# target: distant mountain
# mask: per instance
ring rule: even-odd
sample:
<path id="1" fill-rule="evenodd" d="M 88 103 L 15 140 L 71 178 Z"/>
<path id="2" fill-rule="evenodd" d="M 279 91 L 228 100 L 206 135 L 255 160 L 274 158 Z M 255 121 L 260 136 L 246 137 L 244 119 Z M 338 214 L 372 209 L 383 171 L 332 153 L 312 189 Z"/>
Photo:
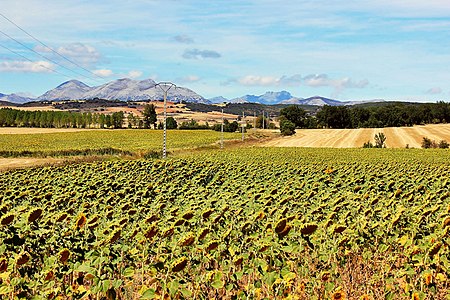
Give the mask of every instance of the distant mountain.
<path id="1" fill-rule="evenodd" d="M 292 100 L 290 101 L 300 100 L 300 98 L 296 98 L 292 96 L 289 92 L 285 91 L 276 92 L 270 91 L 264 94 L 259 96 L 251 95 L 247 95 L 237 98 L 231 100 L 230 102 L 235 103 L 249 103 L 247 102 L 256 103 L 270 105 L 282 103 L 284 101 Z"/>
<path id="2" fill-rule="evenodd" d="M 91 90 L 92 88 L 82 82 L 77 80 L 71 80 L 66 82 L 65 82 L 58 86 L 54 89 L 48 91 L 36 99 L 40 101 L 43 100 L 71 100 L 82 99 L 83 95 Z"/>
<path id="3" fill-rule="evenodd" d="M 215 104 L 218 104 L 226 102 L 229 103 L 230 101 L 230 100 L 224 97 L 220 96 L 217 97 L 209 98 L 208 101 Z"/>
<path id="4" fill-rule="evenodd" d="M 326 105 L 337 106 L 341 106 L 345 105 L 345 103 L 340 101 L 318 96 L 308 98 L 304 99 L 300 99 L 296 101 L 291 99 L 290 100 L 281 102 L 283 104 L 292 104 L 307 105 L 322 106 Z"/>
<path id="5" fill-rule="evenodd" d="M 5 102 L 9 102 L 17 104 L 21 104 L 35 100 L 33 98 L 25 97 L 14 93 L 9 95 L 1 94 L 0 95 L 0 101 Z"/>
<path id="6" fill-rule="evenodd" d="M 99 98 L 109 100 L 134 101 L 149 100 L 163 100 L 163 92 L 160 88 L 155 88 L 156 82 L 150 79 L 139 81 L 133 80 L 128 78 L 124 78 L 109 82 L 99 86 L 91 87 L 77 80 L 72 80 L 64 83 L 38 97 L 39 101 L 48 100 L 67 100 L 90 99 Z M 169 90 L 167 98 L 171 101 L 183 101 L 199 103 L 208 103 L 210 102 L 190 89 L 181 87 L 177 87 Z"/>

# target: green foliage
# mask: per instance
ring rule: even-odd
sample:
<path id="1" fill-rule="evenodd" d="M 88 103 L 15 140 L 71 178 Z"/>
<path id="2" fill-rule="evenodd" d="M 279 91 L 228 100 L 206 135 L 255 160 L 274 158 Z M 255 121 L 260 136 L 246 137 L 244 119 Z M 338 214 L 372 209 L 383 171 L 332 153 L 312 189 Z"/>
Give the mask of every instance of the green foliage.
<path id="1" fill-rule="evenodd" d="M 432 148 L 436 148 L 445 149 L 449 148 L 449 144 L 447 141 L 443 140 L 442 140 L 438 143 L 434 140 L 432 140 L 426 137 L 423 137 L 421 146 L 425 149 Z"/>
<path id="2" fill-rule="evenodd" d="M 384 148 L 386 147 L 385 140 L 386 142 L 386 137 L 384 133 L 380 132 L 374 135 L 376 136 L 374 137 L 375 141 L 375 148 Z"/>
<path id="3" fill-rule="evenodd" d="M 238 130 L 239 126 L 239 125 L 236 120 L 230 123 L 227 119 L 224 119 L 223 124 L 223 131 L 226 132 L 235 132 Z M 217 131 L 221 131 L 222 129 L 222 124 L 214 124 L 216 125 L 212 126 L 212 130 Z"/>
<path id="4" fill-rule="evenodd" d="M 196 120 L 192 119 L 189 121 L 182 122 L 180 126 L 179 125 L 179 129 L 184 130 L 195 130 L 210 129 L 209 125 L 207 123 L 204 125 L 200 125 Z"/>
<path id="5" fill-rule="evenodd" d="M 422 124 L 445 123 L 450 123 L 450 103 L 440 102 L 435 103 L 413 104 L 398 103 L 379 106 L 369 106 L 365 107 L 361 106 L 330 106 L 326 105 L 319 110 L 317 114 L 317 120 L 320 126 L 330 128 L 373 128 L 392 127 L 409 126 Z"/>
<path id="6" fill-rule="evenodd" d="M 280 126 L 280 130 L 282 135 L 286 136 L 295 134 L 295 131 L 296 125 L 288 119 L 285 117 L 283 116 L 279 118 Z"/>
<path id="7" fill-rule="evenodd" d="M 296 105 L 292 105 L 287 107 L 280 110 L 280 115 L 283 116 L 292 123 L 293 123 L 296 128 L 305 128 L 306 126 L 306 121 L 305 123 L 306 115 L 306 111 L 298 106 Z M 280 127 L 281 129 L 281 125 L 280 123 Z"/>
<path id="8" fill-rule="evenodd" d="M 62 111 L 29 111 L 6 108 L 0 108 L 0 127 L 28 127 L 51 128 L 122 128 L 124 117 L 123 112 L 116 112 L 111 115 L 107 114 L 102 114 L 82 113 Z"/>
<path id="9" fill-rule="evenodd" d="M 263 128 L 267 129 L 269 125 L 270 120 L 268 118 L 264 117 L 261 115 L 256 118 L 256 128 Z"/>
<path id="10" fill-rule="evenodd" d="M 386 148 L 386 143 L 385 145 L 386 138 L 385 134 L 381 132 L 375 134 L 374 138 L 375 142 L 375 146 L 371 141 L 367 141 L 365 144 L 364 142 L 363 148 Z"/>
<path id="11" fill-rule="evenodd" d="M 172 117 L 167 117 L 166 122 L 166 128 L 169 129 L 177 129 L 178 125 L 176 120 Z"/>
<path id="12" fill-rule="evenodd" d="M 143 116 L 143 124 L 145 129 L 151 128 L 151 125 L 156 126 L 157 119 L 156 108 L 154 104 L 152 103 L 150 104 L 148 104 L 144 105 Z"/>

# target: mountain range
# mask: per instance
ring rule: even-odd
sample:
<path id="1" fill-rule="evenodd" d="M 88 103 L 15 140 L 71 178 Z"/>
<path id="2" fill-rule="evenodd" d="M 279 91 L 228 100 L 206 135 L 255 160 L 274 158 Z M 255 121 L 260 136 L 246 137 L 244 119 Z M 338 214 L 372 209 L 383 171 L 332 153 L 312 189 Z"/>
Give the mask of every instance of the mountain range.
<path id="1" fill-rule="evenodd" d="M 0 101 L 5 101 L 19 104 L 34 101 L 90 100 L 96 98 L 110 100 L 132 101 L 153 100 L 163 100 L 163 91 L 156 87 L 156 82 L 151 79 L 140 80 L 134 80 L 127 78 L 123 78 L 106 83 L 102 85 L 92 87 L 78 80 L 72 80 L 65 82 L 36 98 L 32 98 L 16 94 L 5 95 L 0 93 Z M 228 99 L 221 96 L 208 99 L 206 99 L 190 89 L 182 87 L 177 87 L 169 90 L 167 99 L 171 101 L 178 102 L 182 101 L 207 104 L 218 103 L 257 103 L 269 105 L 281 104 L 313 105 L 317 106 L 330 105 L 335 106 L 350 105 L 372 101 L 351 101 L 343 102 L 318 96 L 307 98 L 306 99 L 292 96 L 289 92 L 285 91 L 273 92 L 275 91 L 269 91 L 261 95 L 246 95 L 238 98 Z"/>
<path id="2" fill-rule="evenodd" d="M 48 91 L 37 98 L 38 101 L 51 100 L 51 101 L 60 100 L 68 100 L 91 99 L 97 98 L 109 100 L 134 101 L 149 100 L 163 100 L 163 91 L 156 87 L 156 82 L 150 79 L 140 81 L 124 78 L 109 82 L 103 85 L 91 87 L 80 81 L 75 80 L 71 80 L 63 83 L 54 89 Z M 178 87 L 168 90 L 167 99 L 171 101 L 185 101 L 203 103 L 208 103 L 208 101 L 193 91 L 183 87 Z"/>

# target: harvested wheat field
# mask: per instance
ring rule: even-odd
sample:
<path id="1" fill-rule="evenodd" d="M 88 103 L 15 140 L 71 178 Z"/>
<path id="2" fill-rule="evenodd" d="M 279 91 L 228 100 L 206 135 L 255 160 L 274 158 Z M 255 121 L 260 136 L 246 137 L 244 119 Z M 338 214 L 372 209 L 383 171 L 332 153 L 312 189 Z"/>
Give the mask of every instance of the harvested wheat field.
<path id="1" fill-rule="evenodd" d="M 423 137 L 429 138 L 438 142 L 442 140 L 450 141 L 450 124 L 434 124 L 431 125 L 408 127 L 372 128 L 350 129 L 297 129 L 295 135 L 287 137 L 281 137 L 270 141 L 264 144 L 264 146 L 285 147 L 318 147 L 341 148 L 357 148 L 362 147 L 364 143 L 370 140 L 373 144 L 375 134 L 382 131 L 386 136 L 386 143 L 388 148 L 405 148 L 407 144 L 411 148 L 420 148 Z"/>

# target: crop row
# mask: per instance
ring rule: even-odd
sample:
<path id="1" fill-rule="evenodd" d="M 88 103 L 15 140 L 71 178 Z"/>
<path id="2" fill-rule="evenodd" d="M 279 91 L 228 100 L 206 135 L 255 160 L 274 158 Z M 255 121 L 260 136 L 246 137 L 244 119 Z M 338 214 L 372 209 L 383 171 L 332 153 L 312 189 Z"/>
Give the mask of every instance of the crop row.
<path id="1" fill-rule="evenodd" d="M 449 288 L 450 264 L 449 257 L 450 203 L 448 151 L 403 150 L 391 151 L 358 149 L 350 150 L 322 149 L 260 149 L 210 152 L 165 160 L 106 162 L 13 171 L 0 174 L 0 254 L 0 294 L 9 297 L 76 298 L 102 296 L 125 299 L 162 297 L 181 298 L 282 298 L 319 299 L 344 297 L 370 299 L 393 298 L 446 299 Z"/>

